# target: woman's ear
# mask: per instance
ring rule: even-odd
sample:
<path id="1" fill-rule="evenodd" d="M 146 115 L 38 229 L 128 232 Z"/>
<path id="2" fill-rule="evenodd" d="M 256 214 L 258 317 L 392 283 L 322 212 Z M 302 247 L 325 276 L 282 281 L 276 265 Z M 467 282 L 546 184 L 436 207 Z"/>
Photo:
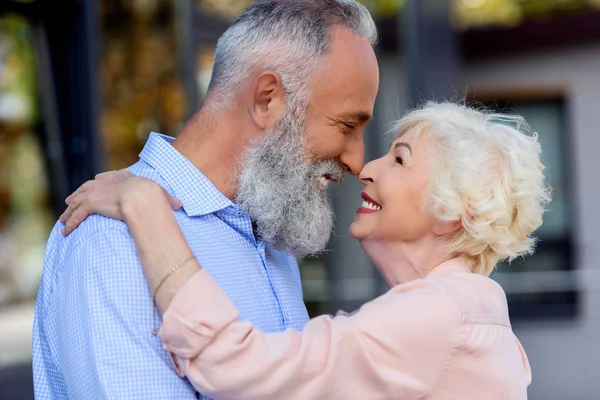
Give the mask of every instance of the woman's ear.
<path id="1" fill-rule="evenodd" d="M 453 221 L 438 221 L 434 224 L 433 231 L 435 235 L 439 236 L 443 236 L 457 231 L 463 227 L 462 223 L 460 219 Z"/>
<path id="2" fill-rule="evenodd" d="M 253 121 L 260 130 L 270 129 L 283 115 L 285 111 L 285 102 L 283 85 L 280 76 L 272 71 L 263 71 L 257 78 L 251 103 L 248 111 Z"/>

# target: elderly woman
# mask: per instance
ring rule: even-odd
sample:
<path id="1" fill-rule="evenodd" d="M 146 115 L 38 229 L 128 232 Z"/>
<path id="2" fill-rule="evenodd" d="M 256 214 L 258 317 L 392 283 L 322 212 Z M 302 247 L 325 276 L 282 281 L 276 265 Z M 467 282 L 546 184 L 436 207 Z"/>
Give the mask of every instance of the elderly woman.
<path id="1" fill-rule="evenodd" d="M 524 351 L 511 329 L 505 294 L 498 284 L 488 277 L 498 262 L 532 252 L 535 240 L 530 236 L 539 225 L 550 193 L 545 185 L 537 136 L 524 133 L 525 124 L 521 117 L 485 113 L 451 103 L 430 103 L 409 113 L 396 124 L 397 138 L 386 155 L 367 164 L 360 175 L 363 202 L 350 229 L 388 283 L 390 290 L 351 315 L 323 316 L 311 320 L 302 332 L 263 333 L 248 322 L 239 321 L 237 308 L 195 259 L 179 229 L 171 209 L 180 206 L 176 199 L 169 198 L 155 183 L 120 172 L 104 174 L 68 199 L 71 206 L 62 219 L 64 223 L 82 204 L 86 211 L 124 220 L 131 229 L 146 276 L 163 319 L 160 335 L 178 370 L 203 394 L 225 399 L 466 399 L 525 399 L 532 374 Z"/>

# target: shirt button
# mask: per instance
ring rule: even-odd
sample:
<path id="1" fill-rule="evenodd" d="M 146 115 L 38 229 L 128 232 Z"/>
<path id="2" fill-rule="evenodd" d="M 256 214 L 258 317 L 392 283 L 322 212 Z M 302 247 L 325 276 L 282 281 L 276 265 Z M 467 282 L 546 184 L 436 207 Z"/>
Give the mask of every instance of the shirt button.
<path id="1" fill-rule="evenodd" d="M 243 213 L 241 211 L 237 211 L 236 214 L 238 216 L 239 216 Z"/>

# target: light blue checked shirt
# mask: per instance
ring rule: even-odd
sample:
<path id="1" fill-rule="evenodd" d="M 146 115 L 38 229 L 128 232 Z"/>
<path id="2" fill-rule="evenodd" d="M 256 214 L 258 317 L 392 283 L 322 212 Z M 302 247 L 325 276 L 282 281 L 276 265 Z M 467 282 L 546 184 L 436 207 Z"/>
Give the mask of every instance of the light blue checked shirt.
<path id="1" fill-rule="evenodd" d="M 49 238 L 44 265 L 44 272 L 37 299 L 33 335 L 33 369 L 35 396 L 39 399 L 206 399 L 198 395 L 188 381 L 178 376 L 159 338 L 152 335 L 154 306 L 127 226 L 121 222 L 96 215 L 89 218 L 67 239 L 60 234 L 61 224 L 57 223 Z M 201 264 L 225 290 L 240 311 L 242 319 L 250 321 L 265 332 L 281 331 L 289 328 L 302 329 L 309 318 L 303 302 L 300 275 L 294 256 L 276 251 L 254 236 L 250 218 L 214 187 L 211 182 L 171 145 L 173 138 L 152 133 L 140 156 L 141 160 L 130 168 L 133 173 L 155 180 L 183 202 L 183 209 L 176 212 L 178 222 L 191 248 Z"/>

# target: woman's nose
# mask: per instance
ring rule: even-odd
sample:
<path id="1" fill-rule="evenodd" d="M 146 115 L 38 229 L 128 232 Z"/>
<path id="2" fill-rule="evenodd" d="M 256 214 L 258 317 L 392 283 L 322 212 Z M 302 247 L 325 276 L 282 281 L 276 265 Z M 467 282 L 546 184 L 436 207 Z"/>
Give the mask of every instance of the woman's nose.
<path id="1" fill-rule="evenodd" d="M 374 181 L 374 179 L 375 161 L 371 161 L 364 166 L 359 175 L 359 181 L 365 185 L 375 182 Z"/>

